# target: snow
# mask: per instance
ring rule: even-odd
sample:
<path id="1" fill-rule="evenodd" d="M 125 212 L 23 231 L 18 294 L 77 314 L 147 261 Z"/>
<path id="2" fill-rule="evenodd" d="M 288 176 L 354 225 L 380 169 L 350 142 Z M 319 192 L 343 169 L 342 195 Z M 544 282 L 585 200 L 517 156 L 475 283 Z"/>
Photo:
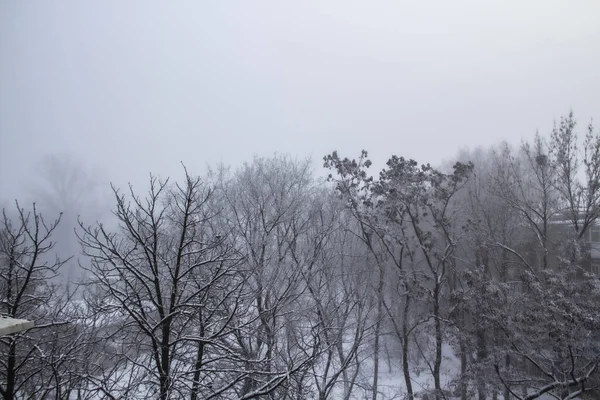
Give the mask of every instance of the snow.
<path id="1" fill-rule="evenodd" d="M 0 335 L 8 335 L 14 333 L 20 332 L 34 327 L 34 322 L 22 319 L 16 319 L 10 318 L 0 317 Z"/>

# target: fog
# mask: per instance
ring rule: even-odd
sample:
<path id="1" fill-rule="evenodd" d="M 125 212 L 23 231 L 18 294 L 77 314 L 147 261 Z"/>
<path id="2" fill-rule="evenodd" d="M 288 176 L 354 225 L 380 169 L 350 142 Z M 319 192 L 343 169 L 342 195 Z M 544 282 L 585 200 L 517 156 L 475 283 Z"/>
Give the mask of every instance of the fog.
<path id="1" fill-rule="evenodd" d="M 537 1 L 526 2 L 442 1 L 416 4 L 394 1 L 371 3 L 341 1 L 265 2 L 131 2 L 111 1 L 94 3 L 74 1 L 0 3 L 0 199 L 8 202 L 25 194 L 44 157 L 55 154 L 76 158 L 102 185 L 146 182 L 150 171 L 162 176 L 181 175 L 181 161 L 195 173 L 219 162 L 236 166 L 256 155 L 284 153 L 300 157 L 312 156 L 318 169 L 322 155 L 336 149 L 353 156 L 366 147 L 377 164 L 393 153 L 437 164 L 466 146 L 487 145 L 503 140 L 518 144 L 520 140 L 551 129 L 553 120 L 572 109 L 584 125 L 600 110 L 600 23 L 600 2 Z"/>
<path id="2" fill-rule="evenodd" d="M 101 398 L 220 399 L 469 399 L 570 398 L 600 398 L 600 185 L 600 132 L 597 125 L 584 139 L 588 123 L 600 117 L 600 0 L 591 0 L 319 1 L 7 1 L 0 1 L 0 211 L 0 272 L 0 322 L 14 324 L 5 317 L 36 322 L 24 332 L 0 330 L 0 398 L 97 399 Z"/>

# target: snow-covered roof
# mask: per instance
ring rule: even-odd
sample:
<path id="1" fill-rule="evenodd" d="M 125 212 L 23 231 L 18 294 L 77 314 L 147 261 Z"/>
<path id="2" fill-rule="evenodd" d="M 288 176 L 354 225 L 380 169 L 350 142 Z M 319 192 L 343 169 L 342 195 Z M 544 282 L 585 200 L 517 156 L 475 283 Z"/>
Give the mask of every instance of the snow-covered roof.
<path id="1" fill-rule="evenodd" d="M 22 319 L 16 319 L 10 318 L 0 317 L 0 336 L 6 335 L 23 331 L 34 327 L 34 322 Z"/>

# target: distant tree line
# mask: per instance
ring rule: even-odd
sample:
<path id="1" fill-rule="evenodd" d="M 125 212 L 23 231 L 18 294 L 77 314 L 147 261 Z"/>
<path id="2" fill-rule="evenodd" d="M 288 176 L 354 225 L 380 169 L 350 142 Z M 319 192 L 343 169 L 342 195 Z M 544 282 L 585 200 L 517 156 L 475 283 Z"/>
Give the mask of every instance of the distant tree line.
<path id="1" fill-rule="evenodd" d="M 515 149 L 506 144 L 462 153 L 453 166 L 437 168 L 393 155 L 375 178 L 368 172 L 371 163 L 365 150 L 354 160 L 333 152 L 323 159 L 329 178 L 316 178 L 309 161 L 282 156 L 257 158 L 234 171 L 221 166 L 200 178 L 187 172 L 180 183 L 151 177 L 147 192 L 112 187 L 117 224 L 79 220 L 75 232 L 82 254 L 57 254 L 55 236 L 63 218 L 45 219 L 36 205 L 3 210 L 0 232 L 0 315 L 35 320 L 36 328 L 0 338 L 0 394 L 3 399 L 354 399 L 425 398 L 534 399 L 546 394 L 560 399 L 595 398 L 600 394 L 600 316 L 599 253 L 600 179 L 600 136 L 590 124 L 583 138 L 578 138 L 573 114 L 563 117 L 548 137 L 539 136 Z M 395 362 L 403 391 L 389 394 L 378 379 Z M 81 278 L 76 286 L 54 279 L 68 262 L 72 267 L 77 259 Z M 442 366 L 449 355 L 458 359 L 459 368 L 449 376 Z M 73 203 L 78 199 L 62 181 L 59 194 Z M 431 386 L 426 390 L 415 384 L 424 374 Z"/>

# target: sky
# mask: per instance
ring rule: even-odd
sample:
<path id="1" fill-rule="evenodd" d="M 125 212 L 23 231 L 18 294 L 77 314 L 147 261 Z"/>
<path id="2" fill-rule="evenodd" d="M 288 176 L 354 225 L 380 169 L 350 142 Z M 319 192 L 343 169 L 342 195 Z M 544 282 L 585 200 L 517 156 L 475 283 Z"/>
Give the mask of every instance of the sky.
<path id="1" fill-rule="evenodd" d="M 313 158 L 318 168 L 323 155 L 337 149 L 343 156 L 356 156 L 366 148 L 378 167 L 393 154 L 436 164 L 452 158 L 460 148 L 491 145 L 503 140 L 517 144 L 539 132 L 548 133 L 555 119 L 573 110 L 582 127 L 600 115 L 600 2 L 596 0 L 412 1 L 355 1 L 349 0 L 257 1 L 8 1 L 0 1 L 0 200 L 18 197 L 46 154 L 73 155 L 108 181 L 121 185 L 127 182 L 145 182 L 150 171 L 161 176 L 181 176 L 181 161 L 198 174 L 208 165 L 220 163 L 236 166 L 257 156 L 269 156 L 275 152 Z"/>

